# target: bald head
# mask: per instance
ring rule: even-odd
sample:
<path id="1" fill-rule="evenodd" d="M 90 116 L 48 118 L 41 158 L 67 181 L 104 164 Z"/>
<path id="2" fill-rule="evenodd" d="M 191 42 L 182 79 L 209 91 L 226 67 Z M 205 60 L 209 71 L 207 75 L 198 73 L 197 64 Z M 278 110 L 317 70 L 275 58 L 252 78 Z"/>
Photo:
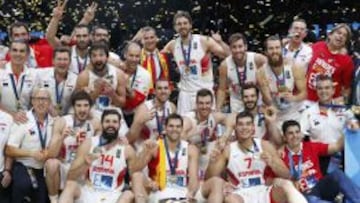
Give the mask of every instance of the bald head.
<path id="1" fill-rule="evenodd" d="M 137 66 L 140 62 L 140 59 L 141 49 L 140 45 L 134 42 L 129 42 L 125 48 L 125 56 L 124 54 L 126 61 L 125 61 L 127 68 L 129 68 L 131 70 L 135 70 Z"/>

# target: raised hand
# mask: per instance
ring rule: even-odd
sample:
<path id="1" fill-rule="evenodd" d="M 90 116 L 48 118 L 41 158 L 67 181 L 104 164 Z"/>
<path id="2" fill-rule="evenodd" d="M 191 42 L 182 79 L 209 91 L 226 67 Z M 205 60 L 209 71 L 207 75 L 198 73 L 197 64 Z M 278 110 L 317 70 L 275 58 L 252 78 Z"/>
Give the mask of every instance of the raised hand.
<path id="1" fill-rule="evenodd" d="M 66 6 L 68 0 L 65 0 L 62 4 L 62 1 L 60 0 L 57 1 L 57 5 L 53 10 L 53 17 L 58 19 L 60 20 L 63 16 L 64 10 Z"/>
<path id="2" fill-rule="evenodd" d="M 91 22 L 95 17 L 95 13 L 97 9 L 98 4 L 96 2 L 92 2 L 92 3 L 86 10 L 83 17 L 87 22 Z"/>
<path id="3" fill-rule="evenodd" d="M 211 31 L 211 37 L 218 43 L 219 43 L 223 41 L 221 36 L 218 30 L 217 32 Z"/>
<path id="4" fill-rule="evenodd" d="M 265 107 L 263 114 L 264 113 L 265 120 L 268 122 L 273 123 L 271 122 L 276 122 L 277 118 L 277 109 L 273 106 L 269 106 Z"/>

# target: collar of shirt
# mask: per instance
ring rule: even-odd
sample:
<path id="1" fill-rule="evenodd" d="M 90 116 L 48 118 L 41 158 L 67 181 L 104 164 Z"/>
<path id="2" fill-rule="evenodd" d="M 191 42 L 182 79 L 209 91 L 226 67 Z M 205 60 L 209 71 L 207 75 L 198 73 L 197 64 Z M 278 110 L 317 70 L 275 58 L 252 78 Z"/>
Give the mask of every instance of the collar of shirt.
<path id="1" fill-rule="evenodd" d="M 301 141 L 300 145 L 300 149 L 297 153 L 293 152 L 290 148 L 286 146 L 286 147 L 288 151 L 292 156 L 296 155 L 300 156 L 302 153 L 303 148 L 303 144 Z"/>

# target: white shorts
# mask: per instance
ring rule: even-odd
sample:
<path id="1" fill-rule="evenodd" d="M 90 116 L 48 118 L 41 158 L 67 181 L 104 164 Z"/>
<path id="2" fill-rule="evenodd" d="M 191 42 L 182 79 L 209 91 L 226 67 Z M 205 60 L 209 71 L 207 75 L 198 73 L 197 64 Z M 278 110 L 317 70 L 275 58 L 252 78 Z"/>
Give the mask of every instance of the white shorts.
<path id="1" fill-rule="evenodd" d="M 241 188 L 234 191 L 233 190 L 233 194 L 239 195 L 244 201 L 244 203 L 271 203 L 271 192 L 272 186 L 260 185 L 258 186 L 256 186 L 248 188 Z"/>
<path id="2" fill-rule="evenodd" d="M 182 198 L 186 198 L 187 190 L 188 189 L 184 187 L 182 188 L 170 188 L 168 187 L 163 190 L 150 193 L 149 198 L 149 203 L 157 203 L 161 200 L 173 198 L 179 199 Z M 206 201 L 206 200 L 203 196 L 201 190 L 201 186 L 195 195 L 195 198 L 198 203 L 205 203 Z"/>
<path id="3" fill-rule="evenodd" d="M 196 93 L 197 92 L 191 92 L 179 91 L 179 93 L 177 101 L 177 113 L 181 115 L 185 115 L 186 113 L 195 109 Z"/>
<path id="4" fill-rule="evenodd" d="M 83 185 L 85 186 L 81 186 L 79 199 L 76 200 L 75 203 L 93 203 L 91 202 L 98 203 L 117 203 L 122 193 L 119 191 L 118 190 L 112 191 L 97 190 L 87 185 Z"/>

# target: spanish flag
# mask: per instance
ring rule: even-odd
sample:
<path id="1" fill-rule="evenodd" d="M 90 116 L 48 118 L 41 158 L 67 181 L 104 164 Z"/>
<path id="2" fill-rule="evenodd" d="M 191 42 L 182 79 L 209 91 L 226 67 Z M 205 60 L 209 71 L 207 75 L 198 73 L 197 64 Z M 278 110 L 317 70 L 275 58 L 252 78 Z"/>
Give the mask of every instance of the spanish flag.
<path id="1" fill-rule="evenodd" d="M 148 71 L 151 76 L 150 91 L 152 94 L 154 87 L 154 85 L 157 79 L 156 76 L 156 70 L 154 58 L 153 60 L 151 56 L 147 55 L 149 54 L 143 49 L 142 48 L 141 56 L 141 60 L 140 64 Z M 169 80 L 169 73 L 168 60 L 165 53 L 160 53 L 157 49 L 154 53 L 158 59 L 160 64 L 161 72 L 160 77 L 158 78 Z"/>
<path id="2" fill-rule="evenodd" d="M 158 139 L 158 150 L 156 158 L 152 159 L 149 163 L 148 165 L 149 173 L 149 177 L 158 184 L 160 190 L 163 190 L 166 186 L 166 153 L 165 149 L 164 140 L 162 139 Z"/>

